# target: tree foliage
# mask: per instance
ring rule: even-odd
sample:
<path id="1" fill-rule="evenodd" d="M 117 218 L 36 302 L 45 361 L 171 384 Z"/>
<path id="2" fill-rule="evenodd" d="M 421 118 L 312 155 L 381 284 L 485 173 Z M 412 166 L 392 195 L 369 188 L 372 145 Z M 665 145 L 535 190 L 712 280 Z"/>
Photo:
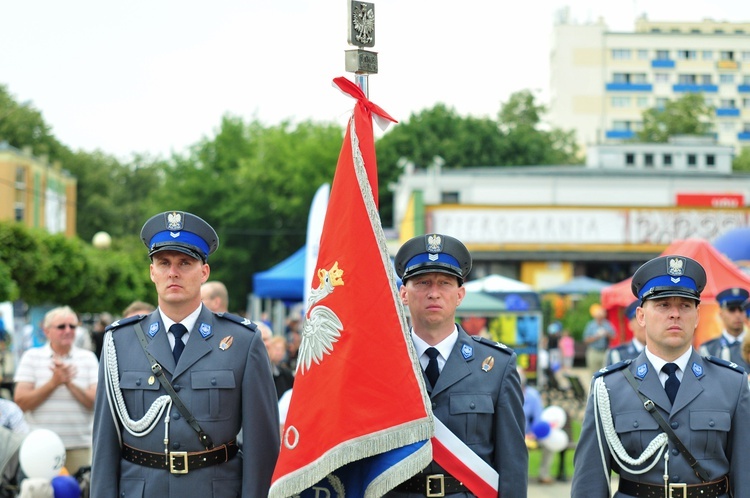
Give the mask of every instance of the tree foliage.
<path id="1" fill-rule="evenodd" d="M 676 100 L 668 101 L 663 108 L 651 108 L 642 113 L 643 128 L 637 132 L 637 139 L 642 142 L 661 143 L 667 143 L 670 136 L 685 135 L 705 135 L 711 132 L 712 127 L 711 119 L 714 108 L 707 104 L 702 94 L 689 93 Z"/>
<path id="2" fill-rule="evenodd" d="M 740 153 L 734 158 L 733 163 L 733 170 L 736 171 L 746 172 L 750 172 L 750 147 L 742 147 Z"/>
<path id="3" fill-rule="evenodd" d="M 508 101 L 502 105 L 496 120 L 488 118 L 462 117 L 454 109 L 441 104 L 412 115 L 406 122 L 397 125 L 377 141 L 379 181 L 382 186 L 397 182 L 406 163 L 411 163 L 418 168 L 426 168 L 435 162 L 437 156 L 446 168 L 456 169 L 492 166 L 515 166 L 580 163 L 574 132 L 557 129 L 546 130 L 540 117 L 547 111 L 544 106 L 536 102 L 534 94 L 530 91 L 524 90 L 511 95 Z M 386 188 L 380 188 L 380 203 L 381 217 L 385 220 L 390 220 L 392 213 L 392 193 Z"/>

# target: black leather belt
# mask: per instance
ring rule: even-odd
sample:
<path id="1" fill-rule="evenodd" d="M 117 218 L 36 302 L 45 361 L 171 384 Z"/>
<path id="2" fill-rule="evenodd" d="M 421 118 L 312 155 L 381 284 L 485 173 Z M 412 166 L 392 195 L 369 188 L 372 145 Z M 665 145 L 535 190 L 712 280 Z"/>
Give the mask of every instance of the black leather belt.
<path id="1" fill-rule="evenodd" d="M 190 471 L 226 462 L 235 456 L 239 450 L 235 440 L 228 443 L 212 449 L 200 452 L 179 452 L 159 453 L 140 450 L 124 444 L 121 456 L 126 460 L 136 464 L 148 467 L 168 470 L 174 474 L 186 474 Z"/>
<path id="2" fill-rule="evenodd" d="M 393 490 L 399 492 L 420 494 L 426 497 L 443 497 L 447 494 L 454 493 L 470 493 L 469 489 L 464 486 L 460 481 L 449 475 L 441 474 L 433 474 L 431 475 L 419 474 L 396 486 Z"/>
<path id="3" fill-rule="evenodd" d="M 728 493 L 729 489 L 729 484 L 727 476 L 718 480 L 700 484 L 669 483 L 668 488 L 668 492 L 667 496 L 670 498 L 698 498 L 717 497 Z M 622 478 L 619 479 L 619 491 L 625 494 L 641 498 L 665 498 L 665 485 L 641 483 Z"/>

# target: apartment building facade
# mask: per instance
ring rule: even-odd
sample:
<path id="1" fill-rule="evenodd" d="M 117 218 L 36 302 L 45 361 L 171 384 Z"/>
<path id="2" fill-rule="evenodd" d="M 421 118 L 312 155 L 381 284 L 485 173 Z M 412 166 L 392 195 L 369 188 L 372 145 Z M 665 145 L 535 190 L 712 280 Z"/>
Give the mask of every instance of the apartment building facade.
<path id="1" fill-rule="evenodd" d="M 750 145 L 750 23 L 719 22 L 708 19 L 698 22 L 653 22 L 643 17 L 636 20 L 634 32 L 611 32 L 601 19 L 595 23 L 575 24 L 564 14 L 559 16 L 554 27 L 550 63 L 551 74 L 549 120 L 554 126 L 576 131 L 579 144 L 585 149 L 591 144 L 621 142 L 635 137 L 642 124 L 642 113 L 649 108 L 658 108 L 688 93 L 700 93 L 714 109 L 712 118 L 713 132 L 718 143 L 737 148 Z"/>
<path id="2" fill-rule="evenodd" d="M 20 150 L 5 143 L 0 143 L 0 221 L 16 221 L 30 227 L 44 228 L 51 233 L 61 233 L 73 237 L 76 233 L 77 180 L 61 168 L 60 163 L 50 164 L 45 157 L 34 157 L 29 150 Z"/>

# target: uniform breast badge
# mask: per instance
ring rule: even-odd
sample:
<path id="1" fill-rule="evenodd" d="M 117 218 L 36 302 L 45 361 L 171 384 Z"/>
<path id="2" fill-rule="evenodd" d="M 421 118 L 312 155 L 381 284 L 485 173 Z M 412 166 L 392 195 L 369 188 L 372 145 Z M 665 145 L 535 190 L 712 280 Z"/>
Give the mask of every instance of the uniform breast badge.
<path id="1" fill-rule="evenodd" d="M 494 357 L 490 356 L 486 358 L 485 358 L 483 362 L 481 367 L 483 372 L 488 372 L 494 367 L 494 363 L 495 363 Z"/>
<path id="2" fill-rule="evenodd" d="M 219 349 L 223 351 L 226 350 L 231 347 L 231 346 L 233 342 L 233 337 L 231 336 L 227 336 L 221 340 L 219 347 Z"/>
<path id="3" fill-rule="evenodd" d="M 148 378 L 148 383 L 149 385 L 153 385 L 155 382 L 155 378 L 153 375 Z"/>

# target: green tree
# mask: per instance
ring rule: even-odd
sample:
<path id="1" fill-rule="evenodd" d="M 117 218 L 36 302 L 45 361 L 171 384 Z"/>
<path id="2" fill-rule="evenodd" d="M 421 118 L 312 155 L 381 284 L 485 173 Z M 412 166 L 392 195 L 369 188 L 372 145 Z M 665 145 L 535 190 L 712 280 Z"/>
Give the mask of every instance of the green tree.
<path id="1" fill-rule="evenodd" d="M 740 172 L 750 172 L 750 147 L 742 147 L 739 154 L 734 158 L 733 163 L 733 170 Z"/>
<path id="2" fill-rule="evenodd" d="M 663 143 L 668 142 L 670 136 L 683 135 L 705 135 L 711 132 L 712 127 L 711 120 L 714 108 L 707 104 L 702 94 L 688 93 L 678 99 L 667 102 L 663 109 L 659 108 L 652 108 L 642 112 L 643 126 L 637 133 L 637 140 L 642 142 Z"/>
<path id="3" fill-rule="evenodd" d="M 222 280 L 229 288 L 231 309 L 244 309 L 247 295 L 251 289 L 252 274 L 269 268 L 294 252 L 305 243 L 308 212 L 313 197 L 320 184 L 332 182 L 344 132 L 337 124 L 319 124 L 305 122 L 294 125 L 287 122 L 267 128 L 257 121 L 246 123 L 239 117 L 225 116 L 215 137 L 202 140 L 185 156 L 174 156 L 165 172 L 164 189 L 159 193 L 156 211 L 173 209 L 188 211 L 202 217 L 214 226 L 220 238 L 220 250 L 209 260 L 212 270 L 211 279 Z"/>

